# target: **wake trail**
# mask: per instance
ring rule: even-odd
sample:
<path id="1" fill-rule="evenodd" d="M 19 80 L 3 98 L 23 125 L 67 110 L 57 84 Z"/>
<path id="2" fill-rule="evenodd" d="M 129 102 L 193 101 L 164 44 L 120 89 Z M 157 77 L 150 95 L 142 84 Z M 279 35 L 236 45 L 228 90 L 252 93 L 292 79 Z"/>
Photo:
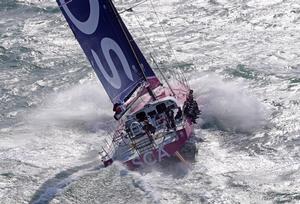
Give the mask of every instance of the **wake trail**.
<path id="1" fill-rule="evenodd" d="M 32 198 L 29 203 L 32 204 L 47 204 L 49 203 L 59 194 L 67 187 L 72 183 L 77 180 L 81 177 L 88 174 L 94 173 L 96 171 L 100 171 L 98 170 L 104 167 L 101 165 L 99 165 L 99 162 L 100 161 L 96 160 L 82 165 L 70 168 L 66 170 L 62 171 L 57 174 L 52 178 L 49 179 L 41 185 L 41 186 L 34 194 Z"/>

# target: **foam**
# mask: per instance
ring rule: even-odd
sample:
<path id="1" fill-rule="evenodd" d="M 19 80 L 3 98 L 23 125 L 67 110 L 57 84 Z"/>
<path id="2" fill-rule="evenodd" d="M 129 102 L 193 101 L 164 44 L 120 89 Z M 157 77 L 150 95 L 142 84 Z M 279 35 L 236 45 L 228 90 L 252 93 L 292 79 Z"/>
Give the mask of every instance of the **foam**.
<path id="1" fill-rule="evenodd" d="M 51 95 L 46 99 L 46 103 L 37 109 L 30 117 L 33 124 L 44 125 L 55 125 L 63 127 L 76 126 L 82 124 L 84 128 L 89 129 L 92 131 L 98 128 L 102 123 L 112 122 L 111 114 L 112 110 L 112 105 L 102 87 L 98 84 L 94 82 L 86 82 L 83 84 L 78 85 L 66 90 Z"/>
<path id="2" fill-rule="evenodd" d="M 243 89 L 246 85 L 241 82 L 237 82 L 237 83 L 229 81 L 226 82 L 216 75 L 208 75 L 196 78 L 191 81 L 191 85 L 195 90 L 195 95 L 199 97 L 197 99 L 202 112 L 201 118 L 203 119 L 204 124 L 212 124 L 223 130 L 242 132 L 252 132 L 263 126 L 266 121 L 267 112 L 262 103 L 244 89 Z"/>
<path id="3" fill-rule="evenodd" d="M 248 6 L 255 7 L 263 7 L 270 6 L 276 4 L 282 3 L 283 0 L 271 0 L 273 1 L 265 0 L 251 0 L 253 1 L 249 1 L 247 4 Z"/>

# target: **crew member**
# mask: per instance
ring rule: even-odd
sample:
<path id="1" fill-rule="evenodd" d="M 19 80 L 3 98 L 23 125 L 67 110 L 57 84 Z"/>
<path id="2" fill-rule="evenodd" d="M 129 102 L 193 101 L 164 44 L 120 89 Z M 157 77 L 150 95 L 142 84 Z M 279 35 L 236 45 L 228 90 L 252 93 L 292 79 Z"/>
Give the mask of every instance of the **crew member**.
<path id="1" fill-rule="evenodd" d="M 182 117 L 182 111 L 180 107 L 178 107 L 177 112 L 175 118 L 175 120 L 178 121 L 176 122 L 181 121 Z"/>
<path id="2" fill-rule="evenodd" d="M 153 140 L 154 142 L 152 135 L 150 134 L 154 134 L 156 129 L 153 125 L 152 126 L 146 118 L 143 122 L 143 129 L 146 133 L 149 138 L 150 142 L 153 143 Z"/>
<path id="3" fill-rule="evenodd" d="M 188 118 L 190 118 L 193 123 L 196 123 L 196 120 L 199 116 L 201 112 L 199 109 L 197 102 L 194 100 L 193 95 L 193 90 L 190 90 L 189 94 L 185 102 L 184 103 L 183 109 L 184 115 Z"/>
<path id="4" fill-rule="evenodd" d="M 176 128 L 174 117 L 174 112 L 170 106 L 166 109 L 166 113 L 168 120 L 169 126 L 172 128 Z"/>
<path id="5" fill-rule="evenodd" d="M 115 112 L 114 117 L 117 121 L 118 120 L 120 116 L 124 112 L 126 108 L 125 109 L 124 103 L 120 102 L 116 102 L 118 103 L 115 103 L 113 107 L 113 111 Z"/>

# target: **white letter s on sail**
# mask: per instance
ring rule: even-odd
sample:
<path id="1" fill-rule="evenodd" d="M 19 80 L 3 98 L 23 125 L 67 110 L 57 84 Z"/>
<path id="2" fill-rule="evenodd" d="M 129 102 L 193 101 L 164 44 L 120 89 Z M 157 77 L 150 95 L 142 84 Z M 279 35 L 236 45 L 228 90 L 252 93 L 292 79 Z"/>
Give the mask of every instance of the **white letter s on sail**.
<path id="1" fill-rule="evenodd" d="M 91 49 L 91 52 L 98 69 L 100 70 L 104 77 L 110 85 L 116 89 L 120 89 L 122 87 L 122 83 L 121 78 L 111 56 L 109 52 L 112 51 L 116 54 L 120 61 L 123 69 L 127 77 L 133 82 L 133 78 L 132 71 L 124 54 L 117 42 L 110 38 L 106 37 L 101 40 L 101 49 L 103 53 L 105 59 L 108 65 L 108 67 L 111 71 L 111 75 L 107 72 L 103 65 L 103 58 L 99 58 L 98 54 L 100 50 L 95 50 Z M 76 27 L 78 29 L 83 33 L 87 35 L 91 35 L 97 30 L 99 22 L 100 16 L 100 9 L 98 0 L 89 0 L 90 13 L 88 19 L 85 21 L 81 21 L 76 18 L 69 9 L 67 5 L 66 0 L 60 0 L 61 6 L 64 10 L 69 18 Z M 93 66 L 95 69 L 95 66 L 90 59 Z M 85 0 L 79 0 L 82 1 L 87 1 Z"/>
<path id="2" fill-rule="evenodd" d="M 103 38 L 101 41 L 101 48 L 103 52 L 103 54 L 111 70 L 113 76 L 109 76 L 109 75 L 104 68 L 97 54 L 94 50 L 91 50 L 98 67 L 102 73 L 104 77 L 114 88 L 119 89 L 121 88 L 121 80 L 118 72 L 115 66 L 109 53 L 110 50 L 114 51 L 116 55 L 117 55 L 128 78 L 133 81 L 133 77 L 127 60 L 122 50 L 118 44 L 113 40 L 109 38 Z"/>

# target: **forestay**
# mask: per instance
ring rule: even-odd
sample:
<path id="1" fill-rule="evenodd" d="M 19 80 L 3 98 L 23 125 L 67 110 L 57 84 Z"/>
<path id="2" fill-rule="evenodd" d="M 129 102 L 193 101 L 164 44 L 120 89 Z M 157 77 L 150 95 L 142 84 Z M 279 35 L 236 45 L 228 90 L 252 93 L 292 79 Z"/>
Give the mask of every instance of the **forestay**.
<path id="1" fill-rule="evenodd" d="M 65 17 L 75 36 L 91 64 L 108 95 L 113 103 L 121 103 L 127 100 L 130 96 L 141 84 L 147 80 L 151 81 L 151 88 L 154 88 L 160 84 L 154 73 L 130 34 L 116 10 L 114 6 L 110 0 L 73 0 L 69 1 L 61 0 L 57 0 L 62 12 Z"/>

